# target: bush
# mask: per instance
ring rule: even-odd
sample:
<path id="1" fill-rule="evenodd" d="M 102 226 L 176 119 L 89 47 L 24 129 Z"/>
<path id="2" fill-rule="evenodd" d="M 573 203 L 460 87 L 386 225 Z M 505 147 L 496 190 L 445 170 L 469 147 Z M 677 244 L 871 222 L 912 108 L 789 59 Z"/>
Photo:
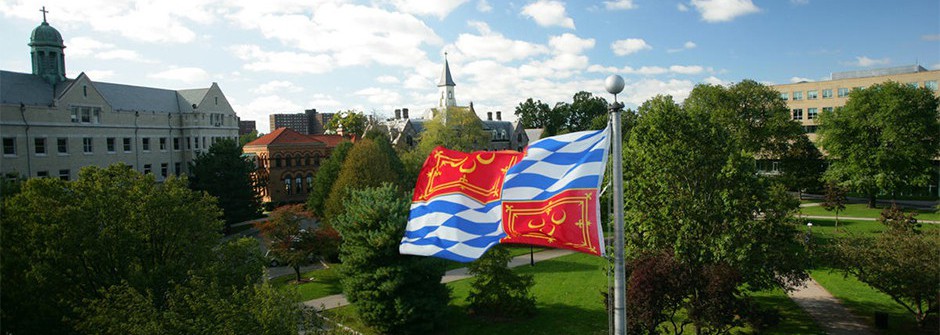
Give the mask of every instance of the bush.
<path id="1" fill-rule="evenodd" d="M 479 259 L 469 264 L 468 269 L 472 276 L 471 287 L 467 300 L 469 304 L 469 314 L 501 319 L 511 319 L 517 317 L 532 316 L 535 312 L 535 298 L 531 295 L 529 290 L 534 283 L 532 275 L 517 274 L 506 266 L 512 257 L 509 251 L 501 245 L 496 245 L 489 250 Z"/>

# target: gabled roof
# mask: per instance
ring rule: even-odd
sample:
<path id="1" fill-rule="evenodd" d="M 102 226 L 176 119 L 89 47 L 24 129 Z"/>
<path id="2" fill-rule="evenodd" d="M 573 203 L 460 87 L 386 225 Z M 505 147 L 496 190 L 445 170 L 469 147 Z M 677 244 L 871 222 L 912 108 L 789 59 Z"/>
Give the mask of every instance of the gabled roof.
<path id="1" fill-rule="evenodd" d="M 249 143 L 244 146 L 264 146 L 274 144 L 291 144 L 314 143 L 321 143 L 329 147 L 334 147 L 345 140 L 351 140 L 345 137 L 337 135 L 308 135 L 302 134 L 292 129 L 284 127 L 285 128 L 278 128 L 271 132 Z M 350 139 L 355 141 L 355 138 Z"/>
<path id="2" fill-rule="evenodd" d="M 147 111 L 170 112 L 180 112 L 180 108 L 177 97 L 177 91 L 173 90 L 145 87 L 101 82 L 95 82 L 94 85 L 105 99 L 109 102 L 114 110 L 125 111 Z"/>
<path id="3" fill-rule="evenodd" d="M 544 134 L 544 129 L 542 128 L 531 128 L 529 129 L 525 129 L 525 131 L 526 135 L 529 140 L 530 144 L 531 143 L 537 140 L 541 139 L 543 132 Z"/>
<path id="4" fill-rule="evenodd" d="M 0 88 L 2 88 L 2 94 L 0 94 L 0 102 L 7 104 L 17 104 L 22 103 L 28 105 L 52 105 L 54 96 L 53 86 L 48 83 L 40 77 L 32 74 L 4 71 L 0 70 Z M 67 85 L 58 85 L 62 87 Z"/>
<path id="5" fill-rule="evenodd" d="M 199 89 L 189 89 L 181 90 L 177 91 L 181 97 L 185 99 L 188 106 L 197 105 L 204 99 L 210 88 L 201 88 Z"/>

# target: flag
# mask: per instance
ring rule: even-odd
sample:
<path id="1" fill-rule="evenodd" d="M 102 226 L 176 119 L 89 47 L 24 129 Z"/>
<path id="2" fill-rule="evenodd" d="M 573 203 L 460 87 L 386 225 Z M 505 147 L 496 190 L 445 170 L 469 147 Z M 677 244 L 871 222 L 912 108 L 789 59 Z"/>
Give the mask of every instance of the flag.
<path id="1" fill-rule="evenodd" d="M 500 197 L 503 178 L 511 165 L 518 163 L 523 154 L 513 151 L 463 153 L 437 146 L 425 161 L 416 184 L 406 230 L 400 245 L 400 254 L 407 254 L 439 257 L 456 261 L 467 262 L 477 259 L 489 248 L 506 235 L 502 231 Z"/>
<path id="2" fill-rule="evenodd" d="M 596 255 L 603 255 L 605 251 L 602 228 L 600 224 L 599 188 L 606 165 L 609 141 L 609 127 L 603 130 L 576 132 L 540 140 L 528 146 L 521 161 L 508 170 L 503 184 L 502 199 L 502 224 L 506 235 L 500 243 L 516 243 L 569 249 Z"/>

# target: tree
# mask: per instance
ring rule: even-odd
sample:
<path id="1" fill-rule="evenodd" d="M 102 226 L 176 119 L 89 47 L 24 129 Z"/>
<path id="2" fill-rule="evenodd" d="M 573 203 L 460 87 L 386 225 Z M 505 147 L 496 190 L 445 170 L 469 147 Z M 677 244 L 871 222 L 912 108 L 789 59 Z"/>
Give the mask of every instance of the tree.
<path id="1" fill-rule="evenodd" d="M 433 149 L 440 145 L 449 149 L 467 152 L 485 149 L 485 145 L 489 143 L 491 135 L 483 129 L 483 123 L 467 108 L 459 108 L 449 107 L 442 113 L 437 113 L 430 122 L 424 122 L 425 130 L 420 137 L 418 145 L 412 150 L 401 155 L 404 162 L 404 185 L 413 186 L 417 180 L 417 176 L 423 164 Z"/>
<path id="2" fill-rule="evenodd" d="M 338 177 L 341 169 L 348 153 L 354 144 L 348 141 L 344 141 L 339 144 L 331 151 L 330 155 L 319 168 L 314 179 L 313 190 L 308 197 L 307 202 L 307 209 L 316 217 L 324 217 L 324 205 L 335 181 Z"/>
<path id="3" fill-rule="evenodd" d="M 289 266 L 294 269 L 298 283 L 302 280 L 300 270 L 301 266 L 308 263 L 315 250 L 314 235 L 301 227 L 302 222 L 311 218 L 310 213 L 305 211 L 302 205 L 287 205 L 278 208 L 270 214 L 268 220 L 256 224 L 261 234 L 268 241 L 268 249 L 279 259 Z"/>
<path id="4" fill-rule="evenodd" d="M 249 133 L 245 134 L 239 136 L 239 146 L 245 146 L 246 144 L 251 142 L 255 140 L 264 135 L 264 134 L 259 133 L 257 130 L 253 130 Z"/>
<path id="5" fill-rule="evenodd" d="M 364 138 L 356 143 L 349 152 L 338 177 L 333 186 L 324 207 L 325 219 L 329 222 L 344 212 L 349 195 L 351 190 L 378 186 L 388 182 L 399 187 L 401 181 L 393 166 L 397 165 L 394 161 L 398 159 L 396 155 L 390 155 L 375 141 Z"/>
<path id="6" fill-rule="evenodd" d="M 880 191 L 892 195 L 896 192 L 911 187 L 924 186 L 936 171 L 930 160 L 940 155 L 940 119 L 937 114 L 940 100 L 927 88 L 916 88 L 895 82 L 887 82 L 862 89 L 852 90 L 845 106 L 838 110 L 820 114 L 818 135 L 820 144 L 829 154 L 831 165 L 824 175 L 827 180 L 841 183 L 868 197 L 868 208 L 875 208 L 877 195 Z"/>
<path id="7" fill-rule="evenodd" d="M 573 132 L 586 130 L 590 130 L 594 125 L 594 120 L 607 114 L 608 108 L 608 103 L 604 98 L 593 96 L 590 92 L 580 91 L 573 96 L 572 103 L 566 107 L 567 113 L 563 114 L 567 116 L 566 125 L 568 132 Z"/>
<path id="8" fill-rule="evenodd" d="M 218 301 L 219 308 L 173 310 L 178 302 L 205 287 L 225 288 L 217 297 L 228 299 L 252 290 L 261 283 L 262 271 L 257 243 L 249 239 L 237 240 L 220 245 L 221 212 L 210 195 L 187 188 L 187 179 L 171 177 L 159 184 L 152 175 L 143 175 L 121 164 L 105 168 L 89 167 L 82 169 L 77 180 L 70 182 L 49 178 L 37 178 L 26 181 L 21 192 L 4 201 L 4 218 L 0 224 L 3 249 L 0 298 L 0 324 L 3 333 L 70 333 L 92 329 L 97 333 L 159 333 L 159 329 L 175 329 L 172 321 L 155 315 L 173 312 L 177 321 L 215 317 L 220 308 L 238 304 L 233 300 Z M 279 306 L 284 309 L 298 308 L 293 301 L 266 295 L 267 306 Z M 256 303 L 238 305 L 244 310 L 260 317 L 275 318 Z M 202 279 L 206 285 L 191 286 Z M 194 333 L 193 329 L 174 333 Z"/>
<path id="9" fill-rule="evenodd" d="M 825 189 L 824 200 L 821 206 L 823 206 L 826 211 L 834 211 L 836 215 L 836 228 L 839 224 L 839 212 L 845 209 L 845 206 L 847 202 L 846 196 L 847 190 L 835 183 L 827 182 Z"/>
<path id="10" fill-rule="evenodd" d="M 349 110 L 336 113 L 330 120 L 327 125 L 327 131 L 331 133 L 338 133 L 341 127 L 344 135 L 352 134 L 362 136 L 364 133 L 366 126 L 367 119 L 365 115 L 360 112 L 353 110 Z"/>
<path id="11" fill-rule="evenodd" d="M 924 328 L 927 317 L 938 314 L 940 307 L 940 295 L 936 292 L 940 284 L 940 277 L 931 274 L 940 273 L 940 258 L 937 253 L 940 248 L 940 238 L 935 234 L 922 234 L 917 228 L 914 215 L 906 215 L 898 209 L 886 208 L 880 221 L 889 228 L 875 238 L 854 236 L 842 239 L 835 246 L 839 269 L 846 274 L 854 276 L 860 281 L 888 295 L 896 302 L 910 312 L 920 326 Z"/>
<path id="12" fill-rule="evenodd" d="M 515 114 L 518 120 L 522 123 L 524 128 L 543 128 L 545 135 L 550 136 L 555 134 L 565 126 L 564 115 L 557 113 L 545 103 L 528 98 L 527 100 L 519 104 L 515 109 Z"/>
<path id="13" fill-rule="evenodd" d="M 658 96 L 644 103 L 639 109 L 639 116 L 624 149 L 624 174 L 625 184 L 626 232 L 629 255 L 670 249 L 676 261 L 688 267 L 691 275 L 724 283 L 730 282 L 745 285 L 752 290 L 780 287 L 791 289 L 805 278 L 805 250 L 799 240 L 795 222 L 792 216 L 799 204 L 780 187 L 774 187 L 756 174 L 752 155 L 743 150 L 725 126 L 714 121 L 708 112 L 681 108 L 668 97 Z M 709 295 L 710 283 L 691 286 L 688 297 L 693 298 L 689 318 L 700 329 L 720 330 L 724 325 L 705 321 L 728 320 L 726 313 L 720 319 L 714 311 L 730 313 L 739 309 L 737 304 L 747 296 L 746 292 L 724 290 L 722 294 L 733 294 L 736 298 Z M 717 302 L 730 305 L 714 307 Z"/>
<path id="14" fill-rule="evenodd" d="M 449 299 L 449 289 L 440 282 L 445 270 L 442 260 L 426 257 L 403 255 L 399 253 L 399 243 L 404 233 L 411 201 L 403 198 L 396 186 L 386 183 L 379 187 L 352 191 L 346 211 L 336 219 L 336 226 L 344 240 L 340 250 L 340 255 L 343 265 L 340 269 L 343 291 L 349 301 L 355 305 L 363 321 L 380 333 L 430 333 L 442 321 Z"/>
<path id="15" fill-rule="evenodd" d="M 804 135 L 799 135 L 796 139 L 788 148 L 781 160 L 782 170 L 782 178 L 784 182 L 790 189 L 798 191 L 798 198 L 802 200 L 802 195 L 805 190 L 809 190 L 818 189 L 821 182 L 821 177 L 825 170 L 825 164 L 823 160 L 822 155 L 816 146 Z"/>
<path id="16" fill-rule="evenodd" d="M 518 317 L 527 317 L 535 313 L 535 299 L 529 291 L 534 282 L 532 275 L 519 274 L 506 267 L 512 256 L 504 246 L 495 245 L 485 253 L 477 260 L 469 264 L 468 271 L 472 277 L 470 291 L 466 300 L 469 305 L 469 313 L 473 315 L 504 319 Z"/>
<path id="17" fill-rule="evenodd" d="M 223 211 L 223 216 L 227 227 L 232 224 L 260 217 L 261 211 L 261 204 L 259 195 L 255 191 L 255 183 L 251 175 L 255 169 L 254 163 L 242 156 L 242 148 L 232 139 L 222 139 L 210 147 L 208 153 L 200 153 L 194 160 L 191 167 L 192 174 L 191 187 L 195 190 L 204 191 L 218 199 L 218 203 Z"/>

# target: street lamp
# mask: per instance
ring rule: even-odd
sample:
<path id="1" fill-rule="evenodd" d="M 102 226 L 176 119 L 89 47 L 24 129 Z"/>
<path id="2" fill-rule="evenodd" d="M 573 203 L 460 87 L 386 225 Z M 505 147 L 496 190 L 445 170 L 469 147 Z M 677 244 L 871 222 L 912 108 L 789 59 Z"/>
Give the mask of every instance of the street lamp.
<path id="1" fill-rule="evenodd" d="M 626 297 L 624 257 L 624 224 L 623 201 L 622 152 L 621 115 L 624 105 L 617 101 L 617 95 L 624 89 L 624 79 L 618 75 L 611 75 L 605 79 L 606 90 L 614 96 L 614 102 L 609 106 L 611 127 L 612 158 L 613 162 L 612 176 L 613 184 L 613 207 L 615 219 L 614 226 L 615 257 L 614 282 L 614 335 L 625 335 L 627 322 L 625 310 Z"/>

